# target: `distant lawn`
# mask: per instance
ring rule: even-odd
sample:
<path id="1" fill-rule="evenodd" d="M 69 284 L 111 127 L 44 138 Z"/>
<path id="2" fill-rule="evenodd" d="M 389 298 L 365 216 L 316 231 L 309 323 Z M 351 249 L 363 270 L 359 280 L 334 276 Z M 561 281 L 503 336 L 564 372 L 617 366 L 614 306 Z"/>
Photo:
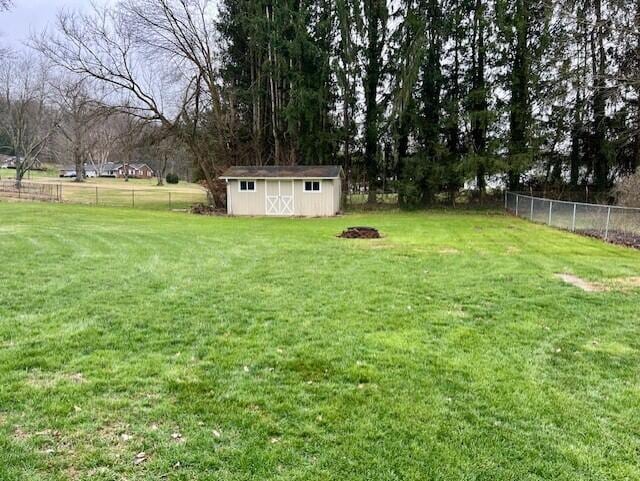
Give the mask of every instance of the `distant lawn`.
<path id="1" fill-rule="evenodd" d="M 156 178 L 148 179 L 131 179 L 127 180 L 119 178 L 89 178 L 79 184 L 72 178 L 52 177 L 49 171 L 34 171 L 26 178 L 25 182 L 51 185 L 55 196 L 59 193 L 65 203 L 97 205 L 112 207 L 133 207 L 162 210 L 175 209 L 185 209 L 196 203 L 203 203 L 207 201 L 207 195 L 205 189 L 197 184 L 182 181 L 178 184 L 166 184 L 158 187 Z M 0 173 L 1 178 L 5 180 L 14 178 L 15 171 L 8 169 L 3 169 Z"/>
<path id="2" fill-rule="evenodd" d="M 252 219 L 196 217 L 187 214 L 32 203 L 0 203 L 0 480 L 8 480 L 502 480 L 585 480 L 640 479 L 640 289 L 625 288 L 587 294 L 553 276 L 564 271 L 599 283 L 640 276 L 640 253 L 498 215 L 436 212 L 408 214 L 382 213 L 326 219 Z M 376 241 L 341 240 L 334 235 L 350 224 L 380 227 L 386 238 Z"/>

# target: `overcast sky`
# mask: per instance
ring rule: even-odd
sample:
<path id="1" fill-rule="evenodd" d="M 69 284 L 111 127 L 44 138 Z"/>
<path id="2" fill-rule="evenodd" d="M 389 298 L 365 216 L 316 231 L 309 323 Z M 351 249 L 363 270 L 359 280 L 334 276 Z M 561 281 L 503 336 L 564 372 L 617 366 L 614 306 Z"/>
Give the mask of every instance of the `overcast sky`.
<path id="1" fill-rule="evenodd" d="M 12 9 L 8 12 L 4 12 L 0 13 L 0 31 L 2 35 L 0 42 L 13 48 L 21 48 L 22 44 L 28 37 L 31 31 L 39 32 L 47 26 L 55 21 L 56 15 L 59 9 L 64 8 L 83 10 L 90 7 L 90 0 L 14 0 Z M 101 0 L 101 3 L 116 0 Z"/>

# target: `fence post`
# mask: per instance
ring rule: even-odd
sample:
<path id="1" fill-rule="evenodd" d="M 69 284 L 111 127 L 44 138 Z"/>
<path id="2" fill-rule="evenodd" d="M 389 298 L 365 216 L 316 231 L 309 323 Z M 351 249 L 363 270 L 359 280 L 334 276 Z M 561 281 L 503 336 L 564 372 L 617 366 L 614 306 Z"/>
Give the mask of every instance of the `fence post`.
<path id="1" fill-rule="evenodd" d="M 98 190 L 98 186 L 96 185 L 95 189 L 96 205 L 98 205 L 99 201 Z"/>
<path id="2" fill-rule="evenodd" d="M 509 192 L 505 191 L 504 201 L 505 207 L 505 211 L 509 210 L 508 209 L 508 193 Z"/>
<path id="3" fill-rule="evenodd" d="M 132 192 L 131 190 L 132 196 L 132 207 L 135 207 L 135 191 L 132 187 Z"/>
<path id="4" fill-rule="evenodd" d="M 515 215 L 518 216 L 519 197 L 519 194 L 515 194 L 516 196 L 516 200 Z"/>
<path id="5" fill-rule="evenodd" d="M 609 225 L 610 221 L 611 208 L 609 205 L 607 212 L 607 218 L 605 230 L 605 235 L 604 239 L 607 240 L 608 238 Z"/>
<path id="6" fill-rule="evenodd" d="M 533 196 L 530 197 L 531 201 L 530 216 L 530 220 L 533 221 L 534 213 L 534 200 Z"/>
<path id="7" fill-rule="evenodd" d="M 549 214 L 548 221 L 548 225 L 551 226 L 552 212 L 553 201 L 550 201 Z"/>
<path id="8" fill-rule="evenodd" d="M 172 207 L 171 192 L 171 191 L 168 192 L 169 206 L 170 211 Z"/>
<path id="9" fill-rule="evenodd" d="M 576 211 L 577 205 L 578 204 L 574 203 L 573 208 L 572 228 L 572 232 L 575 232 L 576 218 Z"/>

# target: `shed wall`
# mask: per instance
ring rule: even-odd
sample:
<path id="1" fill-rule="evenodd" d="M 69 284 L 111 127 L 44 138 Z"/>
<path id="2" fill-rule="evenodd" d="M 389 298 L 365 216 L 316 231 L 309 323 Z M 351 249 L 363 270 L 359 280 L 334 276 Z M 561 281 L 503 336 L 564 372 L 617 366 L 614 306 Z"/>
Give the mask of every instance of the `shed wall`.
<path id="1" fill-rule="evenodd" d="M 256 192 L 239 192 L 239 180 L 228 180 L 227 188 L 228 213 L 231 215 L 251 215 L 256 216 L 265 215 L 266 211 L 265 198 L 265 182 L 261 180 L 256 181 Z"/>
<path id="2" fill-rule="evenodd" d="M 304 192 L 304 180 L 295 180 L 294 202 L 295 206 L 295 215 L 306 216 L 330 216 L 335 214 L 334 205 L 334 184 L 332 180 L 321 180 L 321 192 Z M 309 181 L 314 179 L 305 179 Z"/>
<path id="3" fill-rule="evenodd" d="M 329 179 L 321 180 L 321 192 L 304 192 L 304 179 L 296 179 L 292 180 L 281 180 L 282 186 L 286 186 L 286 194 L 290 193 L 290 187 L 293 181 L 293 203 L 295 216 L 331 216 L 340 211 L 341 194 L 340 189 L 341 179 Z M 262 179 L 256 180 L 256 192 L 239 192 L 239 179 L 230 179 L 227 183 L 227 210 L 229 215 L 243 215 L 262 216 L 266 215 L 266 181 Z M 271 194 L 277 191 L 277 187 L 270 190 Z M 277 184 L 278 180 L 268 180 L 271 182 Z"/>

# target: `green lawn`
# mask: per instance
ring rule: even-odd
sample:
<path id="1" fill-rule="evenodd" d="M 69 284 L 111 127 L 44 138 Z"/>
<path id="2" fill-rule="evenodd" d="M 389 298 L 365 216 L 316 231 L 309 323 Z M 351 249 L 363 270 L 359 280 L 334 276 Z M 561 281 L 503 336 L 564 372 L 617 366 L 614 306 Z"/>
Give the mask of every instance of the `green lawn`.
<path id="1" fill-rule="evenodd" d="M 630 288 L 591 293 L 563 283 L 553 275 L 565 271 L 595 282 L 640 276 L 640 253 L 500 215 L 438 212 L 404 214 L 391 212 L 322 219 L 252 219 L 197 217 L 188 214 L 33 203 L 0 203 L 0 480 L 7 480 L 490 480 L 614 480 L 640 479 L 640 290 Z M 348 225 L 378 226 L 387 237 L 377 241 L 341 240 L 334 235 Z"/>

